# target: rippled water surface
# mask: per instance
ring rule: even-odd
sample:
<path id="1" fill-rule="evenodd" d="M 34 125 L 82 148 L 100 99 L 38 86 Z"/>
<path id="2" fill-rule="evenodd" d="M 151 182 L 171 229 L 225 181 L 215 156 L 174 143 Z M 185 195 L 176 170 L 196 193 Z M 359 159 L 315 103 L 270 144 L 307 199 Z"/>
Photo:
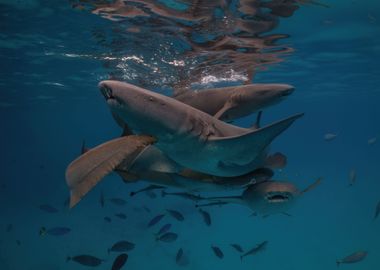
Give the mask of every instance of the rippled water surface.
<path id="1" fill-rule="evenodd" d="M 339 267 L 350 269 L 378 269 L 380 265 L 380 220 L 375 213 L 380 211 L 380 125 L 380 3 L 376 0 L 323 0 L 319 1 L 305 0 L 158 0 L 73 0 L 67 1 L 27 0 L 0 0 L 0 118 L 1 122 L 0 215 L 0 270 L 32 270 L 86 269 L 90 268 L 75 261 L 75 255 L 91 255 L 101 260 L 95 269 L 111 269 L 119 251 L 107 252 L 117 241 L 126 240 L 135 245 L 124 252 L 129 256 L 122 269 L 269 269 L 337 269 L 336 261 L 356 252 L 364 251 L 369 253 L 362 261 Z M 276 83 L 293 85 L 296 90 L 275 104 L 264 108 L 261 121 L 264 126 L 298 113 L 306 114 L 271 143 L 269 153 L 281 152 L 286 158 L 286 166 L 273 167 L 273 180 L 290 182 L 300 192 L 291 207 L 272 214 L 254 213 L 247 205 L 233 204 L 196 208 L 197 202 L 167 193 L 187 191 L 173 188 L 130 194 L 151 184 L 141 180 L 124 183 L 116 173 L 111 173 L 100 182 L 73 208 L 68 208 L 69 188 L 64 177 L 68 164 L 80 155 L 83 140 L 89 149 L 118 137 L 123 132 L 114 120 L 98 87 L 99 82 L 107 79 L 123 81 L 169 96 L 176 96 L 197 91 L 229 86 Z M 218 192 L 192 192 L 196 196 L 238 196 L 246 187 L 238 189 L 224 188 Z M 240 127 L 251 127 L 256 120 L 256 112 L 228 123 Z M 162 229 L 178 234 L 176 239 L 155 235 L 166 224 L 172 225 Z M 230 244 L 239 244 L 245 252 L 256 247 L 252 254 L 240 259 L 240 253 Z M 203 184 L 211 179 L 184 171 L 183 175 L 200 179 Z M 155 225 L 148 226 L 153 217 L 165 214 Z M 180 211 L 184 220 L 174 214 L 166 209 Z M 213 104 L 216 99 L 210 98 L 203 104 Z M 202 210 L 210 214 L 211 224 L 207 224 L 207 215 Z M 244 162 L 238 156 L 232 164 Z M 274 200 L 283 198 L 270 194 Z"/>

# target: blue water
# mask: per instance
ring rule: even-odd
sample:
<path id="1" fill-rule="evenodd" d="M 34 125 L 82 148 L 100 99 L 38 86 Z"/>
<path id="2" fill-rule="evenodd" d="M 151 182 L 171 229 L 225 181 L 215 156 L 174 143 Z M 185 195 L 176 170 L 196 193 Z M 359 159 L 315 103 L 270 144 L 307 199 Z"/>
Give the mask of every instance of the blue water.
<path id="1" fill-rule="evenodd" d="M 289 164 L 282 170 L 277 170 L 274 179 L 290 181 L 302 189 L 320 177 L 324 178 L 320 185 L 300 198 L 289 212 L 290 216 L 250 217 L 251 211 L 246 207 L 237 205 L 209 208 L 213 224 L 207 228 L 191 201 L 173 197 L 148 198 L 144 193 L 132 198 L 128 194 L 148 184 L 142 181 L 126 185 L 115 175 L 106 176 L 75 208 L 69 210 L 64 204 L 69 194 L 65 179 L 65 171 L 68 164 L 79 155 L 82 139 L 91 147 L 120 136 L 120 128 L 115 124 L 97 87 L 98 82 L 109 77 L 112 68 L 104 67 L 104 56 L 111 52 L 111 45 L 103 46 L 93 35 L 100 29 L 105 33 L 118 23 L 82 10 L 74 9 L 69 1 L 26 0 L 22 1 L 0 0 L 0 116 L 1 120 L 0 217 L 0 270 L 32 270 L 87 269 L 76 262 L 66 262 L 66 256 L 89 254 L 105 260 L 97 269 L 110 269 L 116 254 L 107 255 L 107 250 L 115 242 L 125 239 L 136 243 L 136 248 L 128 253 L 129 257 L 124 269 L 178 269 L 175 258 L 178 249 L 182 247 L 190 262 L 186 269 L 279 269 L 285 270 L 306 269 L 336 269 L 336 260 L 359 250 L 369 251 L 366 259 L 356 264 L 340 266 L 349 269 L 378 269 L 380 265 L 380 219 L 373 221 L 376 206 L 380 199 L 379 141 L 368 145 L 368 139 L 380 137 L 380 3 L 374 0 L 352 1 L 326 1 L 330 8 L 313 5 L 302 5 L 291 17 L 279 19 L 279 24 L 272 32 L 291 35 L 278 42 L 295 50 L 255 76 L 254 82 L 268 83 L 272 82 L 293 84 L 297 89 L 287 100 L 265 110 L 263 121 L 267 123 L 304 111 L 306 115 L 273 142 L 271 149 L 287 154 Z M 153 235 L 164 222 L 147 230 L 148 220 L 168 208 L 181 211 L 185 217 L 184 223 L 165 217 L 179 237 L 174 243 L 155 242 Z M 248 249 L 265 240 L 269 242 L 266 250 L 240 262 L 239 254 L 228 245 L 236 242 Z M 39 236 L 41 226 L 50 227 L 63 226 L 71 228 L 71 232 L 62 236 Z M 42 203 L 57 207 L 59 213 L 46 213 L 38 208 Z M 114 197 L 127 199 L 126 206 L 118 206 L 106 201 Z M 211 244 L 220 247 L 224 254 L 224 259 L 217 258 L 210 249 Z M 139 84 L 127 68 L 120 79 Z M 169 95 L 169 89 L 153 82 L 150 88 Z M 354 169 L 357 173 L 357 181 L 349 188 L 349 172 Z M 254 117 L 250 116 L 233 124 L 247 126 L 253 122 Z M 325 141 L 323 136 L 328 133 L 339 134 L 333 141 Z M 137 46 L 138 55 L 149 55 L 153 52 Z M 99 206 L 100 192 L 106 196 L 105 208 Z M 124 221 L 113 215 L 122 212 L 128 216 Z M 119 57 L 123 50 L 114 48 L 114 54 Z M 104 221 L 105 215 L 112 218 L 111 224 Z M 150 209 L 150 214 L 144 210 L 144 205 Z M 148 78 L 150 73 L 139 74 Z M 166 1 L 171 5 L 177 1 Z"/>

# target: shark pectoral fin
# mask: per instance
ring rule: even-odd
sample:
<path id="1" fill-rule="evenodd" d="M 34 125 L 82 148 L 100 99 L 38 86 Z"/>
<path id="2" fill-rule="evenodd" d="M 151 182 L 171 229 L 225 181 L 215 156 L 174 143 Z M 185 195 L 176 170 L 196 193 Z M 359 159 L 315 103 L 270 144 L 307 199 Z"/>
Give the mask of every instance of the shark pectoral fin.
<path id="1" fill-rule="evenodd" d="M 102 178 L 111 172 L 123 161 L 137 155 L 139 153 L 147 146 L 155 142 L 154 137 L 144 136 L 128 136 L 112 140 L 93 148 L 70 163 L 66 170 L 66 182 L 70 190 L 70 208 L 76 205 L 86 193 L 90 191 Z"/>
<path id="2" fill-rule="evenodd" d="M 226 102 L 222 108 L 214 115 L 215 118 L 220 119 L 221 119 L 224 114 L 229 110 L 236 107 L 237 105 L 237 103 L 235 101 L 236 97 L 232 96 L 226 101 Z"/>
<path id="3" fill-rule="evenodd" d="M 315 188 L 321 183 L 322 179 L 322 177 L 319 177 L 316 181 L 311 184 L 302 191 L 300 193 L 301 195 L 309 191 L 314 189 Z"/>

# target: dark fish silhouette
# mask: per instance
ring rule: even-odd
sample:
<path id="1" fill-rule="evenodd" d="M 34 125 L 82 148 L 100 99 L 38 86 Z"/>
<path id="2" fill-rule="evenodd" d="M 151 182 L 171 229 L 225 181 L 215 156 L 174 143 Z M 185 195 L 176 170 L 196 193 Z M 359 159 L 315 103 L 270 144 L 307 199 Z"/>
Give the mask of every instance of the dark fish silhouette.
<path id="1" fill-rule="evenodd" d="M 242 255 L 240 257 L 241 261 L 242 261 L 244 257 L 250 255 L 254 255 L 258 253 L 259 252 L 263 251 L 265 249 L 268 242 L 269 241 L 265 241 L 263 242 L 262 242 Z"/>
<path id="2" fill-rule="evenodd" d="M 115 214 L 115 216 L 121 219 L 126 219 L 126 215 L 122 213 L 117 213 L 119 214 Z"/>
<path id="3" fill-rule="evenodd" d="M 377 205 L 375 210 L 375 214 L 373 220 L 374 220 L 379 216 L 380 212 L 380 200 Z"/>
<path id="4" fill-rule="evenodd" d="M 39 206 L 39 209 L 45 212 L 50 213 L 57 213 L 58 211 L 59 210 L 54 207 L 48 204 L 43 204 Z"/>
<path id="5" fill-rule="evenodd" d="M 179 264 L 183 255 L 183 250 L 184 249 L 180 248 L 177 253 L 176 256 L 176 263 Z"/>
<path id="6" fill-rule="evenodd" d="M 211 225 L 211 217 L 209 213 L 204 210 L 200 209 L 199 210 L 200 214 L 201 214 L 206 225 L 209 226 Z"/>
<path id="7" fill-rule="evenodd" d="M 220 248 L 216 246 L 211 246 L 211 248 L 216 256 L 221 259 L 225 256 L 224 255 Z"/>
<path id="8" fill-rule="evenodd" d="M 125 205 L 127 203 L 124 199 L 118 198 L 110 198 L 109 201 L 116 205 L 121 206 Z"/>
<path id="9" fill-rule="evenodd" d="M 179 236 L 175 233 L 171 232 L 168 232 L 160 236 L 155 240 L 160 241 L 168 243 L 174 242 L 178 237 Z"/>
<path id="10" fill-rule="evenodd" d="M 41 227 L 39 233 L 42 236 L 48 234 L 46 235 L 61 236 L 67 234 L 71 231 L 71 229 L 66 227 L 55 227 L 48 229 L 44 228 L 46 227 Z"/>
<path id="11" fill-rule="evenodd" d="M 165 187 L 157 185 L 150 185 L 146 187 L 136 191 L 132 191 L 130 194 L 130 196 L 133 196 L 137 194 L 142 192 L 154 190 L 159 189 L 165 189 Z"/>
<path id="12" fill-rule="evenodd" d="M 109 223 L 111 222 L 111 218 L 109 217 L 104 217 L 104 220 Z"/>
<path id="13" fill-rule="evenodd" d="M 200 207 L 213 206 L 221 206 L 227 204 L 228 204 L 228 202 L 224 202 L 220 201 L 221 202 L 214 202 L 202 204 L 196 204 L 195 206 L 196 208 Z"/>
<path id="14" fill-rule="evenodd" d="M 168 209 L 165 210 L 173 217 L 177 220 L 179 221 L 183 221 L 184 219 L 184 217 L 179 211 Z"/>
<path id="15" fill-rule="evenodd" d="M 243 251 L 242 247 L 238 244 L 231 244 L 232 247 L 236 250 L 241 253 L 243 253 Z"/>
<path id="16" fill-rule="evenodd" d="M 165 215 L 166 214 L 161 214 L 154 217 L 154 218 L 149 221 L 148 226 L 149 227 L 150 227 L 158 223 Z"/>
<path id="17" fill-rule="evenodd" d="M 156 233 L 156 236 L 158 236 L 165 233 L 169 231 L 172 225 L 170 224 L 166 224 L 162 226 L 158 233 Z"/>
<path id="18" fill-rule="evenodd" d="M 116 243 L 109 249 L 108 248 L 108 253 L 113 252 L 124 252 L 133 250 L 135 248 L 135 244 L 128 241 L 120 241 Z"/>
<path id="19" fill-rule="evenodd" d="M 100 195 L 99 202 L 102 208 L 103 206 L 104 208 L 105 202 L 105 200 L 103 191 L 101 191 Z"/>
<path id="20" fill-rule="evenodd" d="M 113 263 L 111 270 L 120 270 L 125 264 L 127 262 L 128 256 L 127 254 L 123 253 L 116 257 L 116 258 Z"/>
<path id="21" fill-rule="evenodd" d="M 198 201 L 202 199 L 202 197 L 192 194 L 184 192 L 178 192 L 170 193 L 163 191 L 161 193 L 162 197 L 168 196 L 168 195 L 181 197 L 187 199 L 194 201 Z"/>
<path id="22" fill-rule="evenodd" d="M 336 261 L 337 266 L 338 266 L 343 263 L 345 264 L 349 264 L 359 262 L 365 259 L 368 254 L 368 252 L 366 251 L 358 251 L 356 252 L 351 254 L 347 256 L 342 259 Z"/>
<path id="23" fill-rule="evenodd" d="M 76 262 L 82 265 L 94 267 L 98 266 L 104 261 L 96 257 L 89 255 L 79 255 L 77 256 L 69 257 L 68 256 L 66 261 L 70 261 L 71 260 Z"/>

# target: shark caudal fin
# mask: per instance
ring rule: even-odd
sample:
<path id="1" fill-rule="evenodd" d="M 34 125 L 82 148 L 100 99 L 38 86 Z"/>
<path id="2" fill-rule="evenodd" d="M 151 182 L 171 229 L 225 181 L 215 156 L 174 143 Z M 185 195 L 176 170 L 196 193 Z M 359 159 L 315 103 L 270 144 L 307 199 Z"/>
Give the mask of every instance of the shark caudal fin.
<path id="1" fill-rule="evenodd" d="M 128 160 L 133 161 L 135 157 L 149 145 L 155 142 L 155 139 L 149 136 L 128 136 L 115 139 L 107 142 L 89 150 L 69 164 L 66 170 L 66 182 L 71 192 L 70 201 L 70 208 L 76 205 L 86 193 L 90 191 L 102 178 L 111 172 L 123 161 Z"/>

